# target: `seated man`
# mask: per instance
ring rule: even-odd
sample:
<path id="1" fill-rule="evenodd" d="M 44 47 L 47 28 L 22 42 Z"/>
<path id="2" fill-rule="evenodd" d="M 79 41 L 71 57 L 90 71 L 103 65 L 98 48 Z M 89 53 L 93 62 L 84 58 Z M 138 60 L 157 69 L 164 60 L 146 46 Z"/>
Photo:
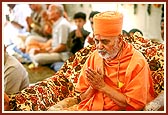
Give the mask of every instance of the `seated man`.
<path id="1" fill-rule="evenodd" d="M 24 52 L 25 50 L 25 42 L 26 38 L 29 34 L 29 32 L 27 32 L 27 27 L 26 18 L 30 15 L 31 11 L 28 5 L 29 4 L 7 4 L 9 8 L 10 12 L 8 16 L 9 16 L 8 20 L 6 20 L 7 22 L 3 29 L 4 37 L 5 38 L 4 41 L 5 46 L 8 46 L 6 50 L 7 50 L 8 54 L 11 55 L 15 56 L 17 58 L 22 59 L 22 62 L 27 62 L 29 63 L 31 61 L 29 57 L 29 55 Z"/>
<path id="2" fill-rule="evenodd" d="M 93 19 L 94 35 L 95 35 L 94 39 L 97 50 L 92 53 L 85 63 L 82 69 L 77 83 L 76 90 L 78 92 L 80 92 L 81 101 L 78 106 L 77 110 L 95 111 L 110 110 L 114 111 L 123 110 L 142 110 L 147 103 L 154 99 L 154 92 L 152 80 L 150 73 L 149 65 L 143 55 L 139 52 L 130 44 L 124 41 L 121 35 L 120 35 L 122 31 L 123 15 L 118 12 L 106 11 L 108 12 L 103 12 L 95 15 Z"/>
<path id="3" fill-rule="evenodd" d="M 48 18 L 47 12 L 46 5 L 42 4 L 29 4 L 30 9 L 31 7 L 32 12 L 30 17 L 27 17 L 26 22 L 27 20 L 28 29 L 30 32 L 29 37 L 28 35 L 27 39 L 31 39 L 29 38 L 41 41 L 43 41 L 47 40 L 51 38 L 51 28 L 52 24 Z M 47 27 L 47 25 L 50 31 L 49 34 L 45 28 Z"/>
<path id="4" fill-rule="evenodd" d="M 6 94 L 13 94 L 18 92 L 29 86 L 29 80 L 28 73 L 24 67 L 15 57 L 8 55 L 7 51 L 6 53 L 6 49 L 5 47 L 4 58 L 4 90 Z"/>
<path id="5" fill-rule="evenodd" d="M 64 61 L 69 58 L 67 53 L 68 53 L 66 48 L 68 47 L 66 45 L 68 36 L 70 29 L 70 25 L 68 21 L 63 17 L 63 11 L 64 11 L 62 6 L 61 5 L 57 5 L 53 4 L 49 6 L 48 11 L 48 18 L 53 22 L 52 33 L 52 38 L 46 41 L 42 42 L 38 41 L 39 40 L 31 39 L 31 40 L 26 42 L 27 48 L 26 46 L 26 50 L 30 55 L 32 62 L 37 65 L 40 64 L 40 65 L 51 64 L 58 61 Z"/>

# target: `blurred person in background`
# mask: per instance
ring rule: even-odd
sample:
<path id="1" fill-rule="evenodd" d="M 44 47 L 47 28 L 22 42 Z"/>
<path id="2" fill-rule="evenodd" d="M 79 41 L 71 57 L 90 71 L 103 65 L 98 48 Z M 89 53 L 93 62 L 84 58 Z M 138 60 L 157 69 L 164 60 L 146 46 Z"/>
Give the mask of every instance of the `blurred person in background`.
<path id="1" fill-rule="evenodd" d="M 44 41 L 43 42 L 36 39 L 32 39 L 27 41 L 26 44 L 26 49 L 27 53 L 29 53 L 34 65 L 37 67 L 38 65 L 42 65 L 51 64 L 55 62 L 62 61 L 64 61 L 69 58 L 69 54 L 67 50 L 67 43 L 68 35 L 70 31 L 70 24 L 63 16 L 63 14 L 64 10 L 62 5 L 56 4 L 51 4 L 48 9 L 47 11 L 48 15 L 48 19 L 51 20 L 53 26 L 52 27 L 52 38 L 49 39 Z"/>
<path id="2" fill-rule="evenodd" d="M 18 92 L 29 86 L 29 80 L 28 73 L 24 67 L 15 57 L 8 55 L 8 53 L 6 51 L 6 47 L 4 47 L 4 90 L 6 94 L 13 94 Z"/>
<path id="3" fill-rule="evenodd" d="M 93 33 L 93 32 L 91 32 L 87 37 L 85 41 L 84 46 L 85 47 L 89 45 L 93 45 L 94 44 Z M 89 19 L 91 27 L 92 30 L 93 31 L 93 16 L 101 12 L 96 11 L 92 11 L 89 16 Z"/>
<path id="4" fill-rule="evenodd" d="M 76 29 L 69 34 L 67 43 L 69 51 L 73 54 L 77 53 L 76 52 L 84 47 L 84 43 L 86 38 L 89 34 L 91 32 L 89 32 L 83 28 L 85 23 L 86 23 L 86 14 L 83 12 L 79 12 L 75 13 L 73 18 L 76 26 L 78 28 Z"/>

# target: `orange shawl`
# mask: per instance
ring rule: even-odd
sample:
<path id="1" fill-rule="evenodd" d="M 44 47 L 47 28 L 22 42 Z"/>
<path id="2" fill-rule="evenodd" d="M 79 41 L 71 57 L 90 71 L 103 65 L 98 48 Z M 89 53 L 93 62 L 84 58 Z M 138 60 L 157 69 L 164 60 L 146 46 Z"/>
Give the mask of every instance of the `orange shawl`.
<path id="1" fill-rule="evenodd" d="M 104 62 L 104 61 L 99 55 L 97 51 L 97 50 L 89 57 L 81 71 L 81 73 L 76 87 L 76 91 L 81 92 L 85 92 L 89 86 L 87 79 L 86 81 L 85 73 L 85 69 L 89 67 L 93 69 L 93 70 L 97 70 L 97 67 L 104 67 L 105 78 L 104 79 L 107 84 L 112 87 L 121 92 L 126 96 L 126 100 L 128 104 L 127 108 L 123 108 L 115 104 L 112 99 L 111 99 L 104 94 L 98 91 L 89 99 L 86 99 L 80 102 L 78 106 L 78 110 L 100 111 L 103 110 L 142 110 L 145 105 L 146 104 L 153 99 L 154 92 L 152 80 L 150 73 L 149 67 L 143 55 L 136 50 L 135 50 L 131 44 L 124 43 L 124 45 L 121 56 L 120 57 L 120 63 L 119 80 L 125 84 L 120 88 L 117 88 L 117 77 L 118 59 L 115 59 L 109 63 Z"/>

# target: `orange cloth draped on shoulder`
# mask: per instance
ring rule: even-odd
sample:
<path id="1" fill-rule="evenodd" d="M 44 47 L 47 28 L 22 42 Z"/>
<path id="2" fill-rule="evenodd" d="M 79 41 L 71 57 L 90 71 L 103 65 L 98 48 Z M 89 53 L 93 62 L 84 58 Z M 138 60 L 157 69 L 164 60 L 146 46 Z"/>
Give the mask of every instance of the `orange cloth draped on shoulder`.
<path id="1" fill-rule="evenodd" d="M 102 67 L 104 71 L 105 76 L 104 79 L 105 81 L 109 86 L 114 88 L 122 93 L 126 96 L 126 100 L 128 104 L 127 108 L 123 108 L 119 106 L 111 99 L 107 96 L 101 92 L 97 91 L 91 98 L 87 99 L 81 101 L 78 106 L 78 110 L 98 111 L 107 110 L 142 110 L 145 105 L 146 104 L 154 98 L 154 92 L 152 79 L 150 75 L 150 72 L 148 64 L 144 58 L 144 56 L 136 50 L 135 50 L 131 44 L 127 44 L 125 41 L 124 44 L 122 52 L 119 58 L 120 62 L 119 76 L 119 80 L 125 84 L 120 88 L 117 87 L 117 83 L 118 57 L 117 57 L 109 63 L 108 63 L 100 57 L 97 51 L 97 50 L 89 57 L 82 69 L 78 81 L 77 85 L 75 89 L 76 91 L 81 92 L 81 93 L 86 91 L 89 87 L 90 86 L 86 78 L 85 71 L 85 69 L 89 67 L 93 69 L 93 70 L 97 70 L 98 67 Z"/>

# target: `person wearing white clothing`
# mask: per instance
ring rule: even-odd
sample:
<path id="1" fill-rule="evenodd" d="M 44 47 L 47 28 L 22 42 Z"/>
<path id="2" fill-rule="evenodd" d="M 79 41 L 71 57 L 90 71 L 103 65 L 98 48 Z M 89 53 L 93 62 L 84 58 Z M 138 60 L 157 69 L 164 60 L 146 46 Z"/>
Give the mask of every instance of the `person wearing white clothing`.
<path id="1" fill-rule="evenodd" d="M 27 48 L 30 50 L 26 50 L 29 52 L 31 59 L 35 65 L 35 66 L 42 65 L 51 64 L 55 62 L 64 61 L 69 58 L 69 54 L 67 50 L 67 45 L 66 45 L 68 37 L 68 35 L 70 31 L 70 24 L 63 16 L 63 11 L 64 11 L 62 6 L 60 5 L 53 4 L 49 6 L 48 10 L 48 14 L 50 21 L 51 19 L 53 23 L 52 34 L 52 38 L 45 42 L 41 42 L 34 40 L 29 41 L 29 43 L 27 43 Z"/>

